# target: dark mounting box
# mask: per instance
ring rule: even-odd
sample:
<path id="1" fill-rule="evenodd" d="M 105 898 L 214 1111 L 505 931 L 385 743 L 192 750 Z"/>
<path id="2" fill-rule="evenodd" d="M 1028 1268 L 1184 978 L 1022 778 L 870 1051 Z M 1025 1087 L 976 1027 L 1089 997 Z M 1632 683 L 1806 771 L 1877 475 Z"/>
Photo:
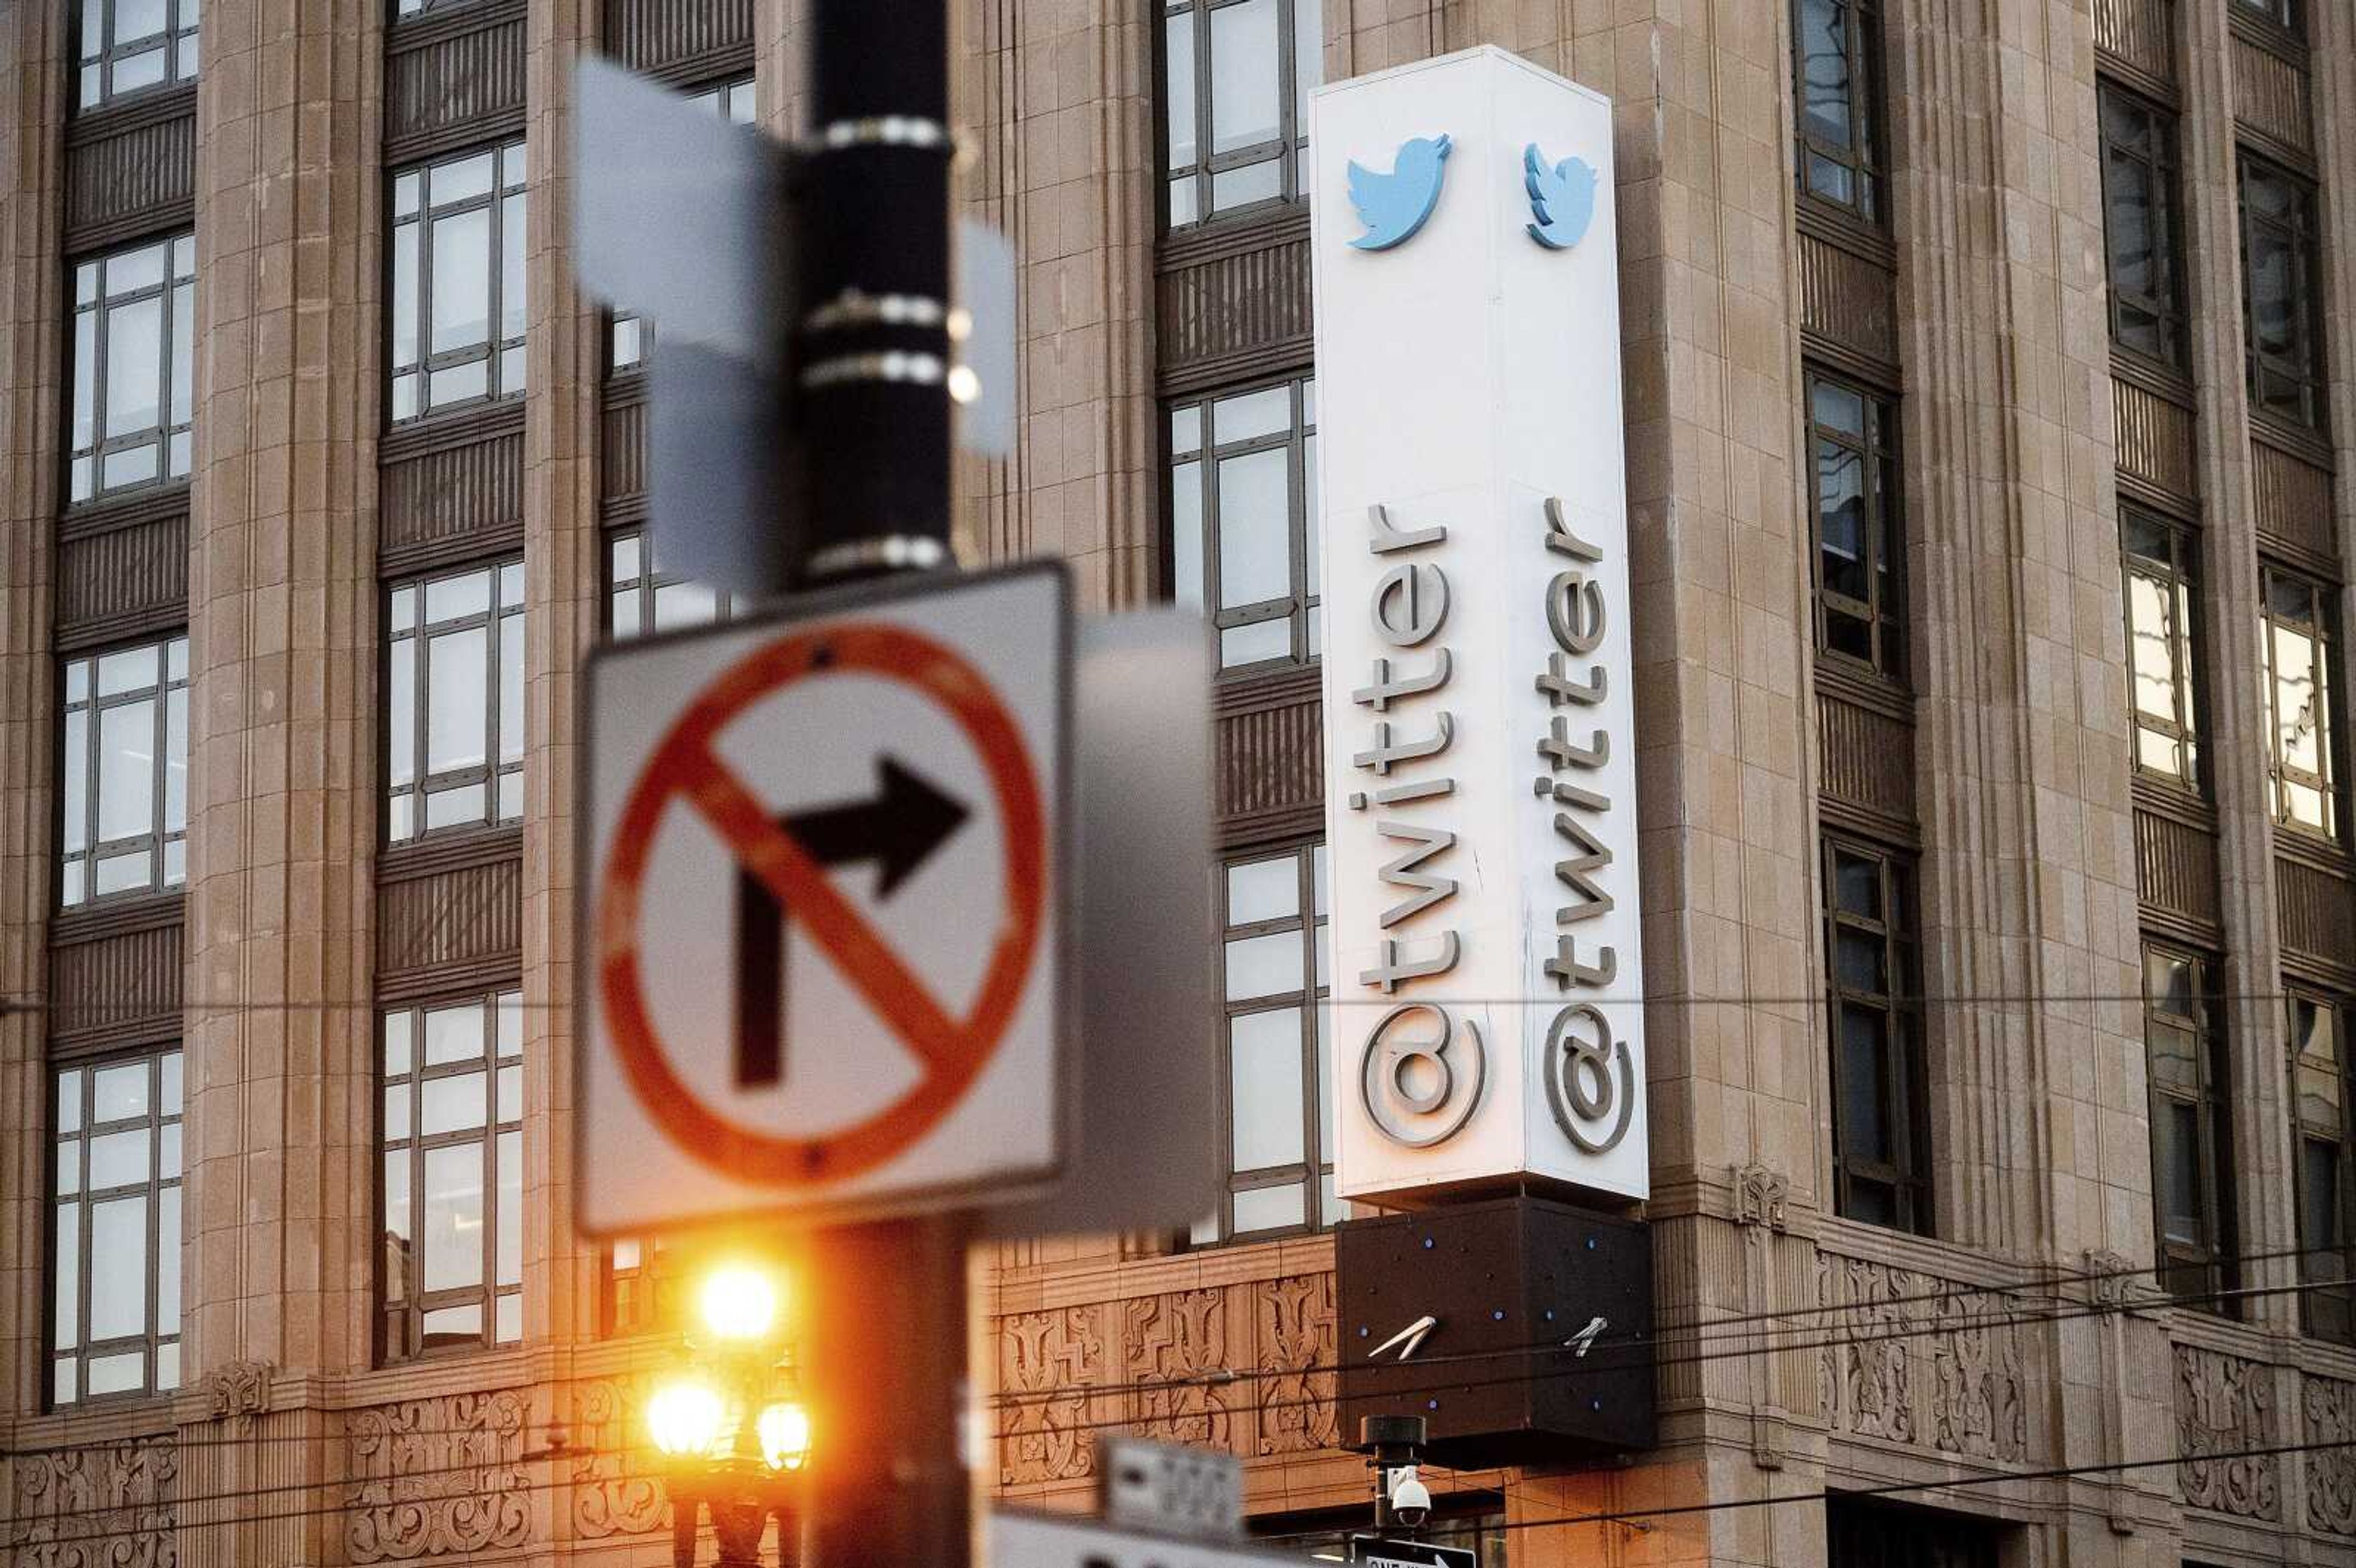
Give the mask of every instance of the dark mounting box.
<path id="1" fill-rule="evenodd" d="M 1651 1244 L 1647 1225 L 1525 1195 L 1342 1223 L 1336 1229 L 1340 1431 L 1351 1442 L 1365 1415 L 1421 1415 L 1428 1424 L 1430 1458 L 1459 1469 L 1575 1461 L 1654 1446 L 1656 1435 Z M 1369 1353 L 1427 1314 L 1439 1320 L 1406 1362 L 1394 1349 L 1375 1360 Z M 1582 1355 L 1569 1341 L 1599 1317 L 1606 1320 Z"/>

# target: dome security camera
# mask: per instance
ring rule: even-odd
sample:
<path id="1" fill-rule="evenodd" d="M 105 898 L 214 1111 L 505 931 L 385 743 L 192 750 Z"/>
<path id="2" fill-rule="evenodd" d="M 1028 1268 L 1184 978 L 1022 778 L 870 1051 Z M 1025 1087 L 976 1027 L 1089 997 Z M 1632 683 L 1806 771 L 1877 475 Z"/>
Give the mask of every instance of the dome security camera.
<path id="1" fill-rule="evenodd" d="M 1428 1520 L 1431 1510 L 1431 1498 L 1428 1489 L 1419 1477 L 1417 1467 L 1409 1465 L 1391 1470 L 1388 1479 L 1388 1499 L 1391 1511 L 1400 1524 L 1411 1530 L 1419 1528 Z"/>

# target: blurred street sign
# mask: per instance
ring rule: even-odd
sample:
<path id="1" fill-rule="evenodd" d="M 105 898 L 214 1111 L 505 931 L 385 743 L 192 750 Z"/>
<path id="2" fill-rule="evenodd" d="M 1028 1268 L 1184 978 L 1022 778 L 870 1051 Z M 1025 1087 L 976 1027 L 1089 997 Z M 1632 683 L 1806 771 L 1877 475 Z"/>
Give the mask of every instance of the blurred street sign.
<path id="1" fill-rule="evenodd" d="M 1211 930 L 1212 734 L 1209 636 L 1198 612 L 1168 607 L 1081 618 L 1077 624 L 1073 753 L 1079 865 L 1075 936 L 1081 1136 L 1061 1179 L 1034 1200 L 994 1208 L 980 1217 L 985 1233 L 1011 1237 L 1189 1226 L 1214 1211 L 1226 1190 L 1220 1145 L 1200 1131 L 1216 1117 L 1220 1063 Z"/>
<path id="2" fill-rule="evenodd" d="M 1148 1531 L 1214 1541 L 1239 1540 L 1243 1528 L 1243 1474 L 1240 1457 L 1229 1453 L 1115 1435 L 1099 1439 L 1098 1459 L 1100 1512 L 1106 1524 L 1119 1529 Z"/>
<path id="3" fill-rule="evenodd" d="M 1373 1568 L 1478 1568 L 1478 1555 L 1471 1549 L 1419 1541 L 1353 1535 L 1350 1541 L 1351 1562 Z"/>
<path id="4" fill-rule="evenodd" d="M 1304 1556 L 1128 1531 L 1085 1519 L 998 1509 L 987 1516 L 982 1550 L 978 1555 L 981 1568 L 1304 1568 Z"/>
<path id="5" fill-rule="evenodd" d="M 579 917 L 594 959 L 583 971 L 576 1148 L 584 1230 L 604 1233 L 777 1211 L 822 1220 L 1003 1201 L 1033 1194 L 1057 1172 L 1068 1150 L 1064 1008 L 1070 671 L 1068 578 L 1059 562 L 980 574 L 911 579 L 795 601 L 772 615 L 601 648 L 587 666 L 588 778 Z"/>

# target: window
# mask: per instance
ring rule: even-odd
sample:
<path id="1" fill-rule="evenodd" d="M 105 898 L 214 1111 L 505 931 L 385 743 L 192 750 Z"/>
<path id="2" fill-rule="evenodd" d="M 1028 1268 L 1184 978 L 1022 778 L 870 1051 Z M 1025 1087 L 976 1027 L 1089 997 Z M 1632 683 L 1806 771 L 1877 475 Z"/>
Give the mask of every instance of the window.
<path id="1" fill-rule="evenodd" d="M 2298 33 L 2300 27 L 2298 0 L 2233 0 L 2234 7 L 2240 14 L 2262 19 L 2294 34 Z"/>
<path id="2" fill-rule="evenodd" d="M 59 1069 L 52 1076 L 53 1204 L 51 1246 L 51 1403 L 59 1407 L 109 1396 L 156 1394 L 178 1387 L 181 1295 L 182 1055 L 176 1050 Z"/>
<path id="3" fill-rule="evenodd" d="M 1833 1093 L 1837 1211 L 1847 1218 L 1928 1235 L 1933 1228 L 1928 1180 L 1928 1106 L 1918 999 L 1914 872 L 1909 859 L 1879 847 L 1829 839 L 1825 847 L 1826 940 L 1834 1061 Z"/>
<path id="4" fill-rule="evenodd" d="M 456 407 L 522 395 L 526 371 L 526 144 L 519 140 L 494 149 L 460 155 L 396 174 L 393 183 L 391 418 L 395 423 Z"/>
<path id="5" fill-rule="evenodd" d="M 2301 1278 L 2310 1287 L 2301 1292 L 2307 1332 L 2319 1337 L 2356 1342 L 2356 1287 L 2342 1283 L 2356 1275 L 2356 1232 L 2351 1232 L 2356 1161 L 2351 1158 L 2349 1027 L 2347 1012 L 2319 994 L 2289 987 L 2287 1019 L 2294 1099 L 2295 1168 Z"/>
<path id="6" fill-rule="evenodd" d="M 1213 216 L 1303 195 L 1309 94 L 1322 74 L 1320 0 L 1165 0 L 1163 31 L 1163 123 L 1168 225 L 1176 229 Z"/>
<path id="7" fill-rule="evenodd" d="M 1168 413 L 1173 595 L 1182 603 L 1207 608 L 1219 632 L 1220 664 L 1224 669 L 1316 659 L 1322 650 L 1320 600 L 1320 517 L 1316 487 L 1315 382 L 1305 379 L 1173 407 Z"/>
<path id="8" fill-rule="evenodd" d="M 1872 222 L 1882 222 L 1879 20 L 1869 0 L 1794 0 L 1794 36 L 1799 191 Z"/>
<path id="9" fill-rule="evenodd" d="M 623 311 L 613 315 L 609 324 L 609 369 L 619 373 L 641 368 L 652 348 L 653 321 Z M 688 96 L 689 102 L 738 125 L 751 125 L 755 118 L 755 80 L 746 76 Z"/>
<path id="10" fill-rule="evenodd" d="M 2264 160 L 2244 153 L 2240 164 L 2247 385 L 2253 409 L 2298 425 L 2319 429 L 2323 423 L 2324 373 L 2315 231 L 2315 192 L 2310 186 Z"/>
<path id="11" fill-rule="evenodd" d="M 2217 1294 L 2230 1287 L 2233 1277 L 2232 1165 L 2227 1072 L 2222 1022 L 2211 1007 L 2219 991 L 2217 960 L 2155 945 L 2144 949 L 2146 1035 L 2157 1256 L 2159 1286 L 2210 1311 L 2231 1310 Z"/>
<path id="12" fill-rule="evenodd" d="M 611 1339 L 674 1328 L 681 1322 L 681 1296 L 684 1281 L 679 1250 L 667 1237 L 649 1237 L 616 1239 L 605 1249 L 601 1336 Z"/>
<path id="13" fill-rule="evenodd" d="M 1329 1023 L 1325 849 L 1320 845 L 1231 860 L 1221 870 L 1226 1122 L 1230 1191 L 1222 1213 L 1197 1223 L 1193 1239 L 1198 1243 L 1321 1226 L 1341 1217 L 1333 1188 L 1331 1107 L 1324 1089 Z"/>
<path id="14" fill-rule="evenodd" d="M 381 1016 L 380 1360 L 519 1340 L 521 1337 L 522 1181 L 522 1022 L 520 992 L 508 991 L 455 1004 L 391 1009 Z"/>
<path id="15" fill-rule="evenodd" d="M 199 0 L 80 0 L 76 53 L 79 66 L 78 108 L 86 110 L 120 97 L 169 83 L 193 81 L 199 72 Z"/>
<path id="16" fill-rule="evenodd" d="M 192 458 L 194 243 L 191 234 L 117 251 L 74 265 L 73 358 L 69 500 L 77 503 L 187 477 Z"/>
<path id="17" fill-rule="evenodd" d="M 188 641 L 185 635 L 66 662 L 59 768 L 60 819 L 59 905 L 70 909 L 95 899 L 149 893 L 183 885 L 186 876 Z"/>
<path id="18" fill-rule="evenodd" d="M 2332 599 L 2338 590 L 2278 565 L 2265 563 L 2262 570 L 2262 650 L 2275 817 L 2278 823 L 2333 836 L 2339 831 L 2331 716 L 2334 695 Z"/>
<path id="19" fill-rule="evenodd" d="M 661 574 L 653 556 L 651 533 L 641 528 L 610 536 L 607 549 L 610 636 L 619 641 L 650 632 L 704 624 L 729 616 L 734 607 L 731 595 L 708 586 Z"/>
<path id="20" fill-rule="evenodd" d="M 1827 1568 L 1997 1568 L 1999 1555 L 1997 1528 L 1984 1521 L 1931 1509 L 1833 1496 L 1825 1504 Z"/>
<path id="21" fill-rule="evenodd" d="M 2099 85 L 2109 317 L 2113 344 L 2180 369 L 2187 355 L 2179 264 L 2180 247 L 2176 190 L 2176 129 L 2173 115 L 2106 80 Z"/>
<path id="22" fill-rule="evenodd" d="M 391 590 L 388 601 L 388 840 L 398 843 L 434 830 L 519 820 L 523 810 L 524 567 L 519 560 L 407 582 Z"/>
<path id="23" fill-rule="evenodd" d="M 1807 379 L 1814 456 L 1813 475 L 1816 568 L 1816 632 L 1818 651 L 1837 655 L 1892 680 L 1905 679 L 1902 552 L 1896 404 L 1853 384 L 1812 372 Z"/>
<path id="24" fill-rule="evenodd" d="M 2190 787 L 2200 788 L 2201 763 L 2198 659 L 2201 636 L 2198 589 L 2199 537 L 2195 529 L 2123 504 L 2121 524 L 2130 704 L 2135 731 L 2134 759 L 2137 768 Z"/>

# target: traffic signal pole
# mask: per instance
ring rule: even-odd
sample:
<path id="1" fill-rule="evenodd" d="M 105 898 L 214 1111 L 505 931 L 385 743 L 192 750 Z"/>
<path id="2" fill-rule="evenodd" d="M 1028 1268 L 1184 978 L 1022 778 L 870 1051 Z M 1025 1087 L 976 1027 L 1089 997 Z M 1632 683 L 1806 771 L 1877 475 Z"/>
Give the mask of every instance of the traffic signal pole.
<path id="1" fill-rule="evenodd" d="M 798 492 L 787 498 L 798 536 L 792 587 L 818 587 L 885 573 L 950 566 L 950 174 L 948 27 L 945 0 L 815 0 L 809 69 L 812 111 L 794 220 L 797 309 L 789 441 L 798 444 Z M 812 1410 L 809 1539 L 812 1563 L 827 1568 L 966 1568 L 969 1554 L 969 1481 L 960 1437 L 967 1364 L 966 1254 L 971 1220 L 953 1211 L 821 1230 L 807 1238 L 800 1272 L 805 1381 Z"/>

